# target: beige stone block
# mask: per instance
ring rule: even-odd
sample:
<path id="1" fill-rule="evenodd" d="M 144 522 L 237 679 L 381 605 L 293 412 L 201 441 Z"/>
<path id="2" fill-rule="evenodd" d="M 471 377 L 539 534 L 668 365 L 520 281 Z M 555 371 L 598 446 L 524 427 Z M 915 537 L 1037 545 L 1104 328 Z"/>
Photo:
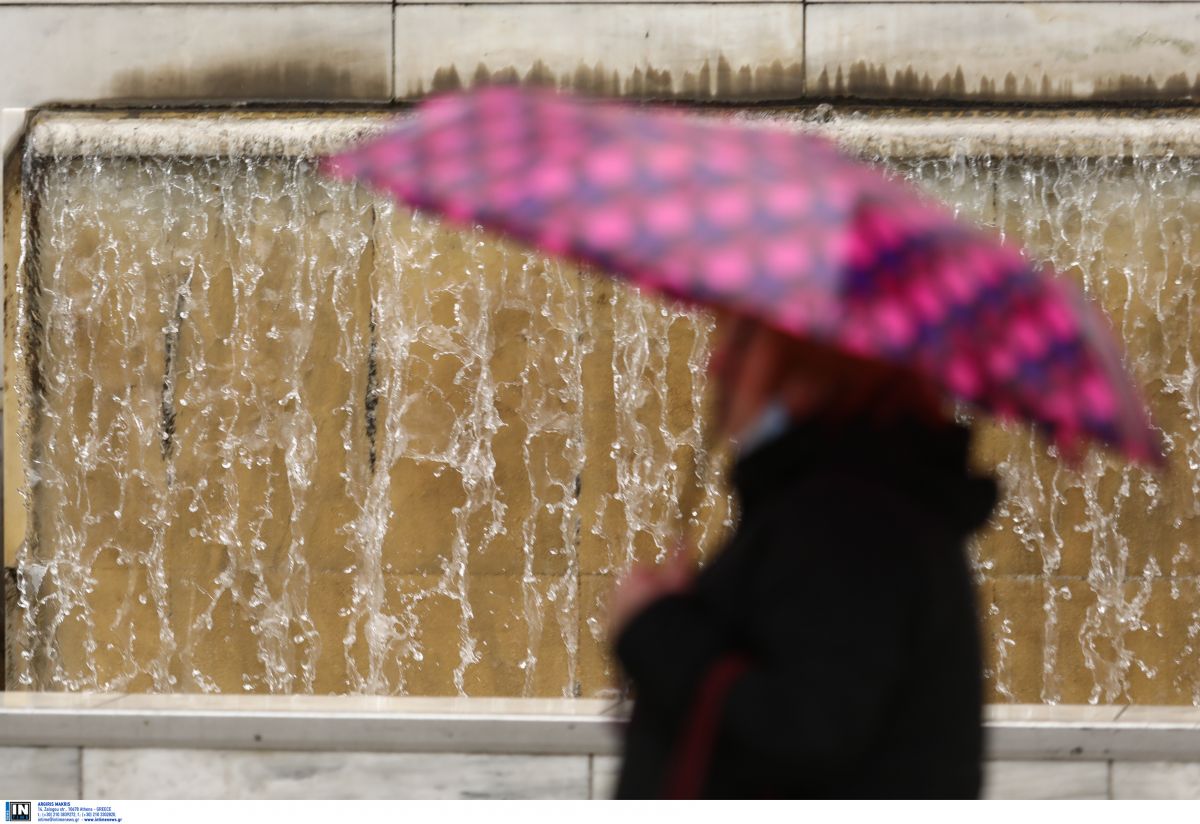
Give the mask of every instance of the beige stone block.
<path id="1" fill-rule="evenodd" d="M 1200 658 L 1195 647 L 1196 634 L 1200 631 L 1200 579 L 1192 578 L 1160 579 L 1151 582 L 1148 591 L 1142 582 L 1131 582 L 1126 585 L 1127 600 L 1137 603 L 1140 595 L 1149 594 L 1138 622 L 1129 633 L 1127 646 L 1135 662 L 1129 673 L 1129 696 L 1132 703 L 1151 705 L 1193 705 L 1200 696 Z"/>
<path id="2" fill-rule="evenodd" d="M 456 513 L 466 505 L 467 497 L 462 478 L 458 472 L 443 465 L 400 458 L 390 466 L 391 479 L 389 491 L 392 517 L 389 521 L 383 548 L 383 558 L 386 571 L 398 574 L 434 574 L 453 560 L 455 542 L 460 540 L 459 518 Z"/>
<path id="3" fill-rule="evenodd" d="M 1024 526 L 1016 526 L 1021 522 L 1010 514 L 1007 518 L 1000 514 L 994 514 L 989 524 L 984 526 L 974 539 L 972 557 L 988 576 L 1036 575 L 1042 572 L 1045 562 L 1041 551 L 1042 543 L 1037 536 L 1030 536 Z M 1019 528 L 1023 531 L 1018 535 L 1015 528 Z"/>
<path id="4" fill-rule="evenodd" d="M 1061 701 L 1068 704 L 1089 703 L 1094 694 L 1101 703 L 1124 703 L 1120 695 L 1105 695 L 1099 685 L 1093 667 L 1099 668 L 1114 658 L 1111 644 L 1096 632 L 1096 622 L 1104 620 L 1097 612 L 1097 597 L 1086 581 L 1074 579 L 1056 579 L 1054 584 L 1063 594 L 1058 603 L 1058 621 L 1047 637 L 1047 647 L 1053 649 L 1057 663 L 1057 679 Z M 1089 629 L 1086 651 L 1082 635 L 1086 625 Z"/>
<path id="5" fill-rule="evenodd" d="M 390 225 L 394 238 L 417 250 L 396 263 L 395 280 L 382 287 L 375 306 L 390 317 L 376 319 L 382 342 L 377 357 L 382 383 L 392 388 L 378 399 L 379 453 L 392 467 L 391 491 L 393 511 L 409 511 L 414 494 L 420 496 L 429 525 L 392 523 L 387 541 L 394 571 L 434 572 L 450 560 L 455 547 L 469 550 L 467 561 L 473 574 L 515 574 L 528 568 L 539 574 L 562 574 L 573 551 L 576 516 L 575 497 L 583 469 L 577 421 L 583 400 L 571 378 L 580 325 L 587 321 L 571 308 L 576 277 L 495 238 L 438 228 L 397 215 Z M 389 430 L 404 428 L 404 442 L 389 443 Z M 467 459 L 491 463 L 488 476 L 480 476 L 481 465 L 461 463 Z M 400 326 L 413 340 L 387 338 Z"/>
<path id="6" fill-rule="evenodd" d="M 1012 576 L 1003 576 L 985 580 L 977 596 L 982 618 L 983 646 L 985 665 L 990 674 L 986 682 L 987 700 L 1001 702 L 1038 702 L 1042 700 L 1042 653 L 1045 628 L 1043 584 L 1036 579 Z"/>
<path id="7" fill-rule="evenodd" d="M 607 633 L 607 606 L 615 580 L 613 575 L 581 575 L 579 591 L 579 658 L 578 669 L 582 697 L 614 697 L 621 688 L 621 676 L 618 665 L 612 652 L 612 642 Z"/>
<path id="8" fill-rule="evenodd" d="M 353 600 L 353 580 L 351 575 L 340 570 L 317 573 L 312 576 L 307 595 L 307 621 L 304 633 L 299 634 L 302 654 L 311 656 L 315 659 L 312 691 L 319 694 L 352 692 L 353 686 L 350 671 L 350 661 L 357 663 L 362 659 L 354 658 L 355 648 L 346 646 L 351 620 L 349 606 Z"/>
<path id="9" fill-rule="evenodd" d="M 225 562 L 221 571 L 173 579 L 173 596 L 178 606 L 178 615 L 173 617 L 179 641 L 178 670 L 181 677 L 181 691 L 238 693 L 254 691 L 269 692 L 268 683 L 286 681 L 286 673 L 276 672 L 266 673 L 266 657 L 273 652 L 281 658 L 275 663 L 290 662 L 286 650 L 291 646 L 286 624 L 281 622 L 278 615 L 268 616 L 273 607 L 267 601 L 284 598 L 279 585 L 272 587 L 268 577 L 279 578 L 277 570 L 255 574 L 244 569 L 234 570 Z"/>
<path id="10" fill-rule="evenodd" d="M 1117 799 L 1165 800 L 1200 800 L 1200 764 L 1195 763 L 1149 762 L 1114 762 L 1112 766 L 1112 798 Z"/>
<path id="11" fill-rule="evenodd" d="M 41 635 L 31 664 L 36 677 L 48 690 L 143 692 L 173 688 L 170 664 L 174 643 L 170 620 L 170 592 L 150 584 L 152 576 L 144 567 L 119 567 L 102 565 L 93 570 L 63 565 L 45 574 L 38 592 L 40 604 L 36 617 Z"/>
<path id="12" fill-rule="evenodd" d="M 1190 56 L 1200 44 L 1200 10 L 1190 3 L 1031 3 L 817 4 L 806 10 L 806 87 L 809 94 L 882 98 L 925 98 L 981 100 L 1176 99 L 1193 95 L 1196 76 L 1188 71 Z"/>
<path id="13" fill-rule="evenodd" d="M 593 755 L 591 761 L 590 798 L 594 800 L 609 800 L 615 797 L 621 765 L 621 758 L 616 756 L 609 756 Z"/>
<path id="14" fill-rule="evenodd" d="M 0 791 L 7 799 L 56 799 L 73 800 L 82 797 L 80 750 L 76 748 L 40 747 L 3 747 L 0 752 L 6 767 L 0 775 Z"/>
<path id="15" fill-rule="evenodd" d="M 164 357 L 163 316 L 155 281 L 157 269 L 146 249 L 115 250 L 121 226 L 135 219 L 139 207 L 156 203 L 139 204 L 111 180 L 95 181 L 90 188 L 76 163 L 46 173 L 46 199 L 39 214 L 62 209 L 60 242 L 43 246 L 30 260 L 31 272 L 41 286 L 40 294 L 31 293 L 30 304 L 41 320 L 41 335 L 31 341 L 40 368 L 28 378 L 42 398 L 34 432 L 37 445 L 33 467 L 41 481 L 32 491 L 32 507 L 41 528 L 33 549 L 35 557 L 89 568 L 111 564 L 149 550 L 164 516 L 166 476 L 160 448 L 161 367 Z M 113 224 L 104 224 L 89 207 L 103 204 Z M 121 287 L 110 280 L 114 272 L 125 270 Z"/>
<path id="16" fill-rule="evenodd" d="M 388 4 L 177 5 L 138 7 L 117 5 L 80 7 L 0 6 L 0 76 L 6 77 L 2 106 L 32 106 L 55 102 L 89 102 L 105 100 L 387 100 L 391 95 L 391 8 Z"/>
<path id="17" fill-rule="evenodd" d="M 515 409 L 494 438 L 493 442 L 497 463 L 494 475 L 498 493 L 505 507 L 502 532 L 487 540 L 477 538 L 473 542 L 478 548 L 471 556 L 472 571 L 482 574 L 516 574 L 527 568 L 538 574 L 564 574 L 576 551 L 579 513 L 575 490 L 582 486 L 586 471 L 582 463 L 581 435 L 566 432 L 533 430 Z M 481 536 L 484 529 L 474 529 L 473 536 Z M 485 512 L 482 521 L 491 520 Z"/>
<path id="18" fill-rule="evenodd" d="M 396 8 L 396 95 L 412 98 L 433 91 L 511 79 L 531 83 L 569 87 L 604 95 L 696 99 L 778 99 L 798 96 L 803 87 L 803 6 L 795 4 L 751 3 L 679 4 L 590 3 L 550 6 L 519 4 L 489 6 L 401 5 Z"/>
<path id="19" fill-rule="evenodd" d="M 1087 703 L 1184 704 L 1193 703 L 1196 689 L 1195 658 L 1188 635 L 1198 613 L 1196 580 L 1180 579 L 1173 583 L 1162 579 L 1145 581 L 1133 580 L 1117 583 L 1061 580 L 1057 585 L 1070 595 L 1059 600 L 1059 620 L 1053 636 L 1063 703 Z"/>
<path id="20" fill-rule="evenodd" d="M 1082 528 L 1092 522 L 1084 493 L 1071 469 L 1059 459 L 1046 455 L 1044 444 L 1036 434 L 1011 432 L 1005 438 L 1011 450 L 999 466 L 999 478 L 1004 495 L 993 518 L 1001 534 L 989 534 L 991 560 L 996 574 L 1029 574 L 1085 576 L 1091 567 L 1095 538 L 1092 531 Z"/>
<path id="21" fill-rule="evenodd" d="M 176 799 L 184 796 L 211 799 L 493 799 L 582 799 L 588 797 L 588 756 L 571 756 L 380 752 L 318 752 L 88 748 L 83 753 L 84 772 L 83 795 L 98 798 Z"/>
<path id="22" fill-rule="evenodd" d="M 466 594 L 473 613 L 469 628 L 481 660 L 467 671 L 466 690 L 471 695 L 511 695 L 572 697 L 577 694 L 578 655 L 568 651 L 578 649 L 578 622 L 579 595 L 577 582 L 573 577 L 537 576 L 532 580 L 508 576 L 469 576 Z"/>
<path id="23" fill-rule="evenodd" d="M 1109 775 L 1109 763 L 1102 761 L 1073 762 L 1035 761 L 988 761 L 985 765 L 984 798 L 990 800 L 1108 799 Z"/>
<path id="24" fill-rule="evenodd" d="M 594 313 L 591 349 L 584 358 L 582 374 L 583 389 L 588 401 L 584 408 L 582 418 L 588 474 L 582 480 L 579 501 L 582 519 L 580 534 L 579 558 L 580 570 L 586 574 L 608 571 L 621 556 L 622 550 L 613 544 L 622 531 L 619 511 L 611 499 L 618 489 L 613 447 L 617 437 L 616 396 L 612 373 L 614 350 L 612 301 L 614 285 L 598 279 L 591 297 L 591 308 Z"/>
<path id="25" fill-rule="evenodd" d="M 471 630 L 471 610 L 465 605 L 466 583 L 444 583 L 434 576 L 398 576 L 388 580 L 387 610 L 400 634 L 397 650 L 390 657 L 396 659 L 385 663 L 394 669 L 401 692 L 414 695 L 456 695 L 466 691 L 466 677 L 475 660 Z M 365 657 L 359 643 L 355 657 L 361 660 Z"/>
<path id="26" fill-rule="evenodd" d="M 249 169 L 241 184 L 250 207 L 196 249 L 200 270 L 188 290 L 180 326 L 175 372 L 174 447 L 171 458 L 181 500 L 175 524 L 179 539 L 226 545 L 239 556 L 272 566 L 312 546 L 312 563 L 322 569 L 342 568 L 347 561 L 345 527 L 359 516 L 351 466 L 366 463 L 367 449 L 362 407 L 345 409 L 349 400 L 366 392 L 366 313 L 350 314 L 369 303 L 365 281 L 372 268 L 371 255 L 347 256 L 349 272 L 338 275 L 340 249 L 332 239 L 340 231 L 353 232 L 360 216 L 343 206 L 344 218 L 322 217 L 321 224 L 295 229 L 290 223 L 288 198 L 250 199 L 249 192 L 283 189 L 282 170 Z M 301 183 L 300 197 L 308 197 L 316 214 L 335 208 L 316 188 Z M 301 319 L 306 306 L 312 306 L 311 322 Z M 236 308 L 242 300 L 260 311 Z M 211 180 L 203 167 L 195 173 Z M 209 225 L 222 223 L 214 213 Z"/>
<path id="27" fill-rule="evenodd" d="M 589 469 L 592 455 L 600 457 L 599 489 L 587 488 L 595 476 L 589 473 L 581 502 L 584 513 L 581 567 L 585 572 L 623 569 L 633 562 L 658 563 L 679 544 L 686 530 L 708 545 L 718 541 L 725 512 L 728 500 L 720 484 L 722 466 L 718 456 L 705 463 L 701 460 L 707 400 L 693 371 L 704 372 L 709 321 L 680 315 L 673 308 L 641 299 L 631 292 L 619 291 L 612 304 L 613 348 L 605 353 L 612 361 L 611 389 L 599 384 L 596 394 L 607 399 L 611 390 L 613 439 L 607 442 L 594 437 L 588 440 Z M 679 426 L 689 408 L 694 423 L 687 427 Z M 607 425 L 607 416 L 598 422 L 601 428 Z"/>
<path id="28" fill-rule="evenodd" d="M 322 644 L 321 668 L 338 663 L 325 657 L 345 653 L 348 664 L 347 687 L 353 691 L 380 691 L 419 695 L 496 695 L 569 696 L 575 694 L 571 679 L 574 664 L 566 650 L 575 644 L 575 600 L 578 596 L 571 580 L 539 575 L 527 583 L 508 575 L 479 575 L 457 580 L 430 576 L 387 576 L 382 584 L 387 596 L 383 604 L 359 603 L 344 589 L 357 587 L 352 576 L 341 578 L 342 591 L 328 594 L 314 610 L 315 628 Z"/>

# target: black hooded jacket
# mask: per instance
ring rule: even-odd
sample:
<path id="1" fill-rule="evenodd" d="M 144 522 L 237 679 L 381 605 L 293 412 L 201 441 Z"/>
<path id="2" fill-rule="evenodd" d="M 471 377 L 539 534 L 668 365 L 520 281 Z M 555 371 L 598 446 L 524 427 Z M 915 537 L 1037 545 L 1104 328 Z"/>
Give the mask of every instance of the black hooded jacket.
<path id="1" fill-rule="evenodd" d="M 982 661 L 973 587 L 964 548 L 965 539 L 985 521 L 996 500 L 995 483 L 971 475 L 967 467 L 969 430 L 956 426 L 934 430 L 917 423 L 832 425 L 816 422 L 799 425 L 740 460 L 733 476 L 743 515 L 730 543 L 701 571 L 689 592 L 660 599 L 634 618 L 617 639 L 617 655 L 634 688 L 635 706 L 627 731 L 617 797 L 958 798 L 978 796 L 981 778 Z"/>

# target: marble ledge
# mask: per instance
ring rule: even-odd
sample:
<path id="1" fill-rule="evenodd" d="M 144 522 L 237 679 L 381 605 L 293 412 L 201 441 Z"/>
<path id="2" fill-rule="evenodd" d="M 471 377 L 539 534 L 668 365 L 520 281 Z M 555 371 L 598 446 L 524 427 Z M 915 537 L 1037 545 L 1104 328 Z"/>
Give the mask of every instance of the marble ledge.
<path id="1" fill-rule="evenodd" d="M 274 5 L 279 6 L 302 5 L 394 5 L 397 0 L 153 0 L 153 5 L 226 5 L 230 6 L 243 5 Z M 32 6 L 130 6 L 151 4 L 146 0 L 0 0 L 0 6 L 9 5 Z M 459 2 L 463 0 L 419 0 L 423 3 L 432 2 Z"/>
<path id="2" fill-rule="evenodd" d="M 301 5 L 384 5 L 388 6 L 427 5 L 451 5 L 460 6 L 483 5 L 546 5 L 549 0 L 153 0 L 155 5 Z M 146 5 L 148 0 L 39 0 L 0 0 L 0 5 L 74 5 L 113 6 Z M 556 5 L 617 3 L 640 5 L 674 5 L 697 2 L 695 0 L 551 0 Z M 715 0 L 715 4 L 760 4 L 765 3 L 799 5 L 798 0 Z M 964 2 L 964 0 L 887 0 L 891 2 Z M 807 0 L 811 2 L 878 2 L 878 0 Z M 1011 2 L 1011 0 L 965 0 L 965 2 Z M 1079 2 L 1112 2 L 1112 0 L 1075 0 Z"/>
<path id="3" fill-rule="evenodd" d="M 0 693 L 0 747 L 11 746 L 364 751 L 387 752 L 432 752 L 576 755 L 617 752 L 622 715 L 614 711 L 614 701 L 586 699 L 530 699 L 334 696 L 145 695 L 83 695 Z"/>
<path id="4" fill-rule="evenodd" d="M 458 6 L 483 5 L 545 5 L 548 0 L 154 0 L 154 5 L 192 5 L 202 2 L 206 5 L 301 5 L 324 4 L 357 5 L 454 5 Z M 830 5 L 876 3 L 920 5 L 962 3 L 982 5 L 1013 2 L 1013 0 L 804 0 L 805 5 Z M 146 5 L 148 0 L 80 0 L 0 0 L 0 5 L 84 5 L 103 6 Z M 676 5 L 697 0 L 554 0 L 554 4 L 580 4 L 617 3 L 641 5 Z M 1069 2 L 1098 4 L 1118 2 L 1157 2 L 1200 3 L 1200 0 L 1069 0 Z M 796 5 L 800 0 L 715 0 L 722 4 L 776 3 Z M 1039 0 L 1033 0 L 1035 6 Z"/>
<path id="5" fill-rule="evenodd" d="M 1176 112 L 1117 116 L 1078 111 L 1016 116 L 1002 111 L 986 111 L 968 117 L 943 113 L 915 116 L 887 106 L 860 113 L 848 104 L 833 110 L 827 120 L 815 121 L 811 107 L 778 107 L 716 115 L 766 125 L 816 132 L 832 138 L 852 152 L 926 158 L 962 155 L 1057 156 L 1120 157 L 1169 154 L 1200 158 L 1200 117 Z M 128 111 L 86 112 L 46 110 L 29 120 L 28 144 L 32 151 L 45 155 L 114 154 L 157 157 L 236 154 L 307 155 L 326 153 L 380 132 L 409 115 L 401 110 L 377 109 L 348 114 L 295 112 L 271 118 L 238 112 L 198 113 L 140 113 L 131 118 Z M 25 122 L 24 110 L 3 110 L 13 136 Z"/>
<path id="6" fill-rule="evenodd" d="M 1087 706 L 997 705 L 988 708 L 986 715 L 987 746 L 990 758 L 1012 760 L 1143 761 L 1200 762 L 1200 708 L 1161 706 Z"/>
<path id="7" fill-rule="evenodd" d="M 594 755 L 612 755 L 618 751 L 620 729 L 628 707 L 607 700 L 341 696 L 115 695 L 0 692 L 0 746 L 296 750 Z M 996 760 L 1156 761 L 1200 762 L 1200 709 L 1184 707 L 993 705 L 985 713 L 989 758 Z"/>

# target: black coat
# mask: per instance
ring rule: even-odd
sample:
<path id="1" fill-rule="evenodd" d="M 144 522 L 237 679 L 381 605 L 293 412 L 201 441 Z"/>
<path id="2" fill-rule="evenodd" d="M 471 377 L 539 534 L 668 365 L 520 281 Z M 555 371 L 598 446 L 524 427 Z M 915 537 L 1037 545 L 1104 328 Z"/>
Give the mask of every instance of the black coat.
<path id="1" fill-rule="evenodd" d="M 982 668 L 974 592 L 964 548 L 965 538 L 983 523 L 995 504 L 995 483 L 971 476 L 967 468 L 968 430 L 955 426 L 934 431 L 913 422 L 888 426 L 801 424 L 739 461 L 733 476 L 743 515 L 731 542 L 700 572 L 690 592 L 660 599 L 634 618 L 617 639 L 617 655 L 634 688 L 635 700 L 618 787 L 618 797 L 702 796 L 752 798 L 975 797 L 980 791 Z"/>

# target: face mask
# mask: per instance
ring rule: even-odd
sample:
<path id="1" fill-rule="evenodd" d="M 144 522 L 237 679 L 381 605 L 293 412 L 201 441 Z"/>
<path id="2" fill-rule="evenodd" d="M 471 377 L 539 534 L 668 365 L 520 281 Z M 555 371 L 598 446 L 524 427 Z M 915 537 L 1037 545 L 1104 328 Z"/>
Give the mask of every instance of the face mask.
<path id="1" fill-rule="evenodd" d="M 787 407 L 780 400 L 774 399 L 766 405 L 756 420 L 734 438 L 739 455 L 746 455 L 784 433 L 792 423 L 792 417 Z"/>

